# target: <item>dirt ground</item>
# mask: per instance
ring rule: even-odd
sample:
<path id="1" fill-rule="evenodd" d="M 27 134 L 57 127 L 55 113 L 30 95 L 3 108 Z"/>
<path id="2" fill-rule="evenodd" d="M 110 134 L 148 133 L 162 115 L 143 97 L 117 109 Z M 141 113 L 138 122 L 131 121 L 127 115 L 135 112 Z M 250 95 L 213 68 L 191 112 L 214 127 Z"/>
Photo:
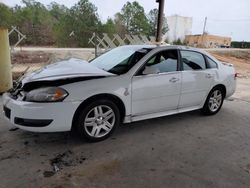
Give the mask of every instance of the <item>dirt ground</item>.
<path id="1" fill-rule="evenodd" d="M 238 50 L 232 51 L 224 50 L 226 51 L 209 51 L 211 54 L 219 60 L 225 62 L 227 62 L 233 64 L 238 74 L 239 78 L 250 78 L 250 50 L 242 50 L 236 51 Z"/>
<path id="2" fill-rule="evenodd" d="M 120 126 L 110 139 L 97 143 L 86 143 L 74 134 L 68 133 L 32 133 L 20 130 L 10 131 L 9 125 L 0 113 L 0 187 L 53 187 L 57 188 L 78 187 L 122 188 L 132 187 L 145 188 L 164 187 L 187 188 L 191 187 L 200 188 L 220 188 L 224 187 L 231 188 L 248 188 L 250 183 L 250 95 L 249 60 L 226 53 L 211 51 L 218 59 L 234 64 L 239 75 L 236 92 L 232 97 L 225 101 L 221 110 L 216 116 L 202 116 L 199 111 L 195 111 L 171 116 L 142 121 Z M 2 102 L 0 97 L 0 110 L 2 107 Z M 87 57 L 88 52 L 83 57 Z M 78 51 L 79 55 L 83 54 Z"/>
<path id="3" fill-rule="evenodd" d="M 233 64 L 236 70 L 238 76 L 237 83 L 237 89 L 235 94 L 234 95 L 235 98 L 239 98 L 246 101 L 250 101 L 250 50 L 233 50 L 228 49 L 224 50 L 209 50 L 209 54 L 210 53 L 219 60 L 223 62 L 225 62 Z"/>
<path id="4" fill-rule="evenodd" d="M 12 64 L 14 77 L 15 78 L 23 72 L 28 68 L 28 71 L 32 71 L 36 70 L 45 65 L 48 64 L 65 59 L 71 58 L 71 57 L 83 59 L 88 61 L 94 58 L 94 49 L 88 48 L 90 49 L 74 49 L 46 48 L 24 48 L 20 49 L 17 49 L 11 53 Z M 212 49 L 207 51 L 215 56 L 218 60 L 230 63 L 234 65 L 238 73 L 239 77 L 250 78 L 250 50 L 228 49 Z"/>

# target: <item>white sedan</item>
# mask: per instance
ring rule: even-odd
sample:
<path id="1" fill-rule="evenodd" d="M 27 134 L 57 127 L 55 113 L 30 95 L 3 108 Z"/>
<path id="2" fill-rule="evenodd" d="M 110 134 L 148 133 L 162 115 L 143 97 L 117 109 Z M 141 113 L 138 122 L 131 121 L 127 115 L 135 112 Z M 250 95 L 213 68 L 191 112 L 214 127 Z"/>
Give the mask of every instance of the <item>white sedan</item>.
<path id="1" fill-rule="evenodd" d="M 90 141 L 100 141 L 110 136 L 117 126 L 121 123 L 125 123 L 201 109 L 204 114 L 209 115 L 215 114 L 220 110 L 224 99 L 230 96 L 235 92 L 236 84 L 236 74 L 233 66 L 219 61 L 204 51 L 188 47 L 172 46 L 138 45 L 130 45 L 116 48 L 96 58 L 89 63 L 78 59 L 71 59 L 49 65 L 24 77 L 17 85 L 16 87 L 3 95 L 4 112 L 6 117 L 14 126 L 26 130 L 36 132 L 48 132 L 69 131 L 73 129 L 77 130 L 80 135 Z"/>

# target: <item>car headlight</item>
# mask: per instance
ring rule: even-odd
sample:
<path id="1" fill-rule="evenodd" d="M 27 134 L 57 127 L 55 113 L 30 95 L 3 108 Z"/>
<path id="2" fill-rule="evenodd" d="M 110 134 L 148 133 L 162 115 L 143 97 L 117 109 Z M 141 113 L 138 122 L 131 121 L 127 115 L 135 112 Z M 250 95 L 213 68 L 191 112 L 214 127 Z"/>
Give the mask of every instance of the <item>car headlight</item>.
<path id="1" fill-rule="evenodd" d="M 34 102 L 56 102 L 64 100 L 68 95 L 68 92 L 65 90 L 59 87 L 45 87 L 47 88 L 43 88 L 35 89 L 27 93 L 25 97 L 25 101 Z"/>

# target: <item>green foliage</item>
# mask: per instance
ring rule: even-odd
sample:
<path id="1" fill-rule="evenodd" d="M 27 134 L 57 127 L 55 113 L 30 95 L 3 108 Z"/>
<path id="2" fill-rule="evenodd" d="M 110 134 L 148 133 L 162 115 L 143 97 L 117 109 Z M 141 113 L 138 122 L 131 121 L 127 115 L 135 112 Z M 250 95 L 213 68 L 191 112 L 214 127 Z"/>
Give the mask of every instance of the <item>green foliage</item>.
<path id="1" fill-rule="evenodd" d="M 75 34 L 75 36 L 79 36 L 78 37 L 76 41 L 77 46 L 82 46 L 80 47 L 86 46 L 88 42 L 88 38 L 92 36 L 93 31 L 97 31 L 100 27 L 101 23 L 98 16 L 96 6 L 88 1 L 89 0 L 80 0 L 77 4 L 70 9 L 70 15 L 71 23 L 70 25 Z"/>
<path id="2" fill-rule="evenodd" d="M 240 41 L 232 41 L 231 43 L 231 47 L 234 48 L 250 48 L 250 42 Z"/>
<path id="3" fill-rule="evenodd" d="M 3 27 L 9 28 L 11 26 L 12 22 L 12 12 L 10 8 L 5 5 L 1 3 L 0 4 L 0 26 Z"/>
<path id="4" fill-rule="evenodd" d="M 128 33 L 135 34 L 148 34 L 149 32 L 149 28 L 150 28 L 148 20 L 145 14 L 144 8 L 136 1 L 132 2 L 133 3 L 128 2 L 124 5 L 120 13 L 117 14 L 117 18 L 125 27 Z"/>
<path id="5" fill-rule="evenodd" d="M 108 18 L 106 22 L 106 23 L 103 24 L 102 27 L 101 31 L 109 34 L 113 34 L 116 33 L 116 27 L 114 21 L 110 18 Z"/>
<path id="6" fill-rule="evenodd" d="M 46 6 L 39 2 L 34 0 L 22 0 L 23 6 L 17 5 L 13 7 L 9 7 L 0 2 L 0 27 L 6 27 L 11 30 L 11 26 L 16 26 L 27 38 L 21 43 L 24 45 L 45 45 L 49 46 L 54 45 L 61 47 L 84 47 L 88 46 L 88 40 L 94 31 L 99 34 L 103 33 L 107 33 L 110 35 L 117 33 L 122 37 L 126 34 L 136 34 L 155 35 L 157 22 L 156 20 L 158 13 L 157 9 L 151 10 L 147 18 L 143 7 L 136 1 L 132 2 L 128 2 L 122 7 L 121 12 L 114 15 L 114 19 L 108 18 L 105 23 L 101 22 L 97 12 L 97 7 L 88 0 L 79 0 L 73 7 L 69 8 L 63 5 L 53 2 Z M 17 36 L 11 35 L 10 42 L 13 43 L 17 40 Z M 163 33 L 167 32 L 167 25 L 164 24 Z"/>
<path id="7" fill-rule="evenodd" d="M 176 45 L 183 45 L 182 41 L 181 41 L 179 37 L 176 41 L 173 41 L 173 44 Z"/>
<path id="8" fill-rule="evenodd" d="M 53 34 L 54 39 L 57 46 L 66 47 L 66 46 L 70 46 L 70 42 L 69 40 L 68 33 L 71 32 L 69 27 L 68 27 L 71 22 L 69 11 L 69 9 L 63 5 L 57 4 L 59 3 L 52 2 L 48 7 L 49 13 L 51 16 L 53 24 L 52 28 Z"/>
<path id="9" fill-rule="evenodd" d="M 126 27 L 123 23 L 122 19 L 122 15 L 120 13 L 116 13 L 115 16 L 114 23 L 115 21 L 115 29 L 120 36 L 124 37 L 126 33 L 127 34 L 128 33 Z"/>
<path id="10" fill-rule="evenodd" d="M 26 41 L 25 39 L 26 44 L 33 45 L 49 45 L 50 41 L 53 41 L 52 36 L 53 36 L 52 29 L 53 23 L 51 19 L 51 17 L 48 11 L 45 6 L 38 2 L 37 2 L 30 0 L 22 0 L 25 5 L 24 7 L 16 6 L 13 9 L 13 13 L 15 26 L 17 26 L 21 31 L 23 34 L 24 32 L 27 37 Z"/>
<path id="11" fill-rule="evenodd" d="M 157 31 L 158 15 L 158 9 L 155 8 L 155 9 L 150 10 L 149 15 L 148 13 L 149 27 L 150 25 L 149 30 L 149 35 L 151 35 L 155 36 Z M 168 30 L 167 20 L 165 16 L 165 14 L 163 18 L 163 22 L 162 33 L 163 35 L 166 34 L 169 29 Z"/>

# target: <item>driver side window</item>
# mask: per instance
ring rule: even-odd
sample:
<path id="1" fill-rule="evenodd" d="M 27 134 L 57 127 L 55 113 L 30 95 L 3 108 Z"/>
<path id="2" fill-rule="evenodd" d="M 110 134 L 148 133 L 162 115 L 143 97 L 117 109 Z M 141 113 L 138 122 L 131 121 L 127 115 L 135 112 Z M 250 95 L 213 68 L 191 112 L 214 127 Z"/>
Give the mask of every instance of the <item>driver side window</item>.
<path id="1" fill-rule="evenodd" d="M 178 58 L 178 54 L 177 50 L 166 50 L 161 52 L 160 52 L 156 54 L 148 60 L 145 66 L 145 69 L 153 69 L 156 71 L 154 72 L 161 73 L 177 71 Z"/>

